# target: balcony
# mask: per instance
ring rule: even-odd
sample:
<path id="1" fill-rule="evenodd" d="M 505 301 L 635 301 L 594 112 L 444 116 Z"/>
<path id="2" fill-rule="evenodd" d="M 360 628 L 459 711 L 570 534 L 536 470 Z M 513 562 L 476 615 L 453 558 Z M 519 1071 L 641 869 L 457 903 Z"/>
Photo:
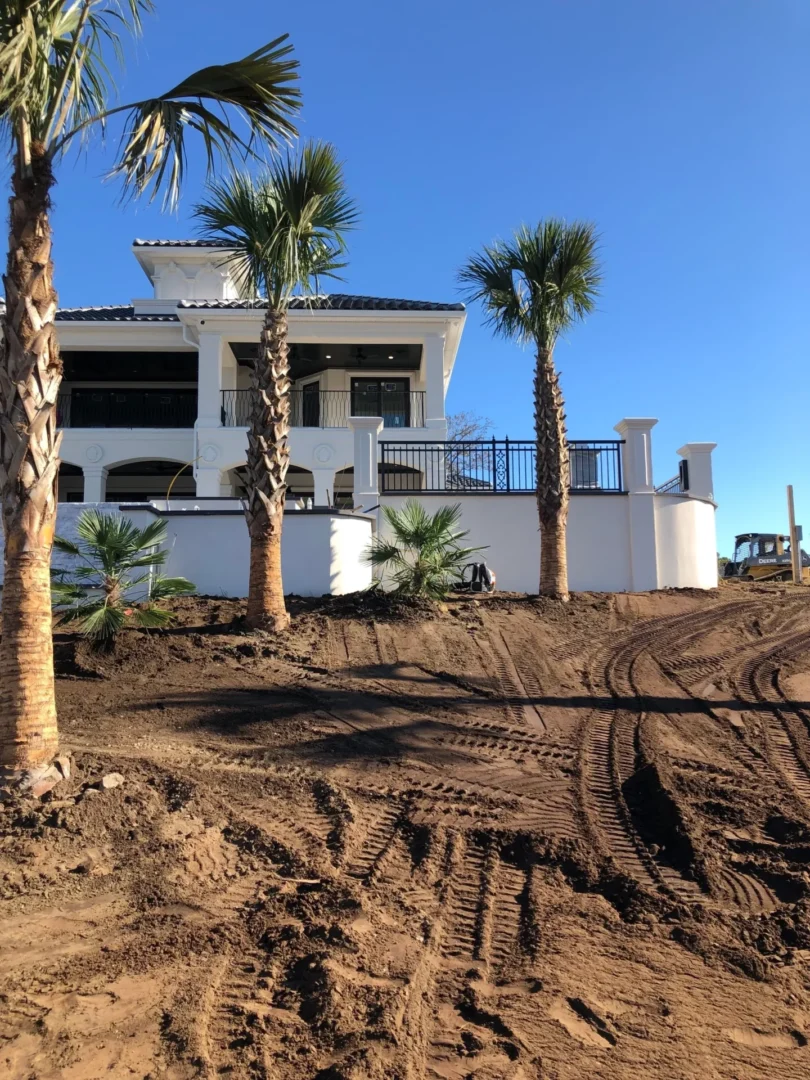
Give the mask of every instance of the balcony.
<path id="1" fill-rule="evenodd" d="M 371 393 L 367 388 L 348 391 L 311 390 L 305 389 L 290 391 L 290 425 L 296 427 L 347 428 L 349 416 L 382 416 L 385 428 L 412 428 L 425 426 L 425 391 L 390 391 L 375 388 Z M 225 390 L 221 392 L 222 398 L 221 416 L 223 426 L 231 427 L 249 426 L 251 390 Z"/>
<path id="2" fill-rule="evenodd" d="M 75 388 L 70 392 L 60 394 L 57 401 L 57 425 L 64 428 L 157 428 L 193 428 L 197 417 L 197 389 L 150 389 L 146 390 L 124 389 L 95 389 Z"/>

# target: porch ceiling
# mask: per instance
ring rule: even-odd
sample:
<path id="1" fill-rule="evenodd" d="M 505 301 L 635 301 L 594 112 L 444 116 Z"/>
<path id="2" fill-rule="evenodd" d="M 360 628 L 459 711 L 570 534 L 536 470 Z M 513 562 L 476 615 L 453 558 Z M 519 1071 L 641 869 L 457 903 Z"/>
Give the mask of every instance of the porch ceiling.
<path id="1" fill-rule="evenodd" d="M 423 347 L 418 344 L 367 344 L 357 345 L 342 343 L 331 344 L 315 343 L 291 343 L 289 353 L 291 377 L 297 379 L 331 368 L 348 369 L 360 371 L 395 370 L 414 371 L 420 368 Z M 258 346 L 251 342 L 230 342 L 230 347 L 239 365 L 248 366 L 256 356 Z"/>

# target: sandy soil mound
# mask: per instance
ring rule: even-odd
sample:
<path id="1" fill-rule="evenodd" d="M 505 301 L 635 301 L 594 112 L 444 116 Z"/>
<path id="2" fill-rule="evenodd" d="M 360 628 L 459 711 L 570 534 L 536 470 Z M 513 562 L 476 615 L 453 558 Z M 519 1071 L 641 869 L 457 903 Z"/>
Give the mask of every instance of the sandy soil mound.
<path id="1" fill-rule="evenodd" d="M 810 602 L 798 588 L 761 586 L 629 596 L 578 595 L 567 606 L 507 595 L 435 605 L 390 604 L 383 599 L 293 600 L 293 630 L 282 638 L 246 633 L 241 602 L 210 598 L 178 600 L 179 626 L 166 633 L 128 632 L 112 656 L 96 656 L 69 637 L 58 640 L 60 716 L 65 744 L 73 753 L 72 776 L 40 801 L 9 803 L 0 813 L 0 1075 L 15 1080 L 258 1078 L 285 1080 L 579 1080 L 587 1076 L 800 1080 L 810 1074 Z"/>

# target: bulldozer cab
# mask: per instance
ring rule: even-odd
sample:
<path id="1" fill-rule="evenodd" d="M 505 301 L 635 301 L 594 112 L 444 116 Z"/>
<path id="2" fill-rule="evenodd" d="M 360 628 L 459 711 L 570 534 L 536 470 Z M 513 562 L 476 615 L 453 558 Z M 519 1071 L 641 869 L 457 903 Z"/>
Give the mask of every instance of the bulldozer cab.
<path id="1" fill-rule="evenodd" d="M 746 533 L 738 535 L 735 539 L 735 547 L 733 559 L 725 566 L 724 577 L 748 580 L 790 580 L 792 576 L 790 541 L 788 536 L 777 534 Z M 810 580 L 810 559 L 803 550 L 801 554 L 802 575 L 805 580 Z"/>
<path id="2" fill-rule="evenodd" d="M 778 534 L 743 534 L 735 538 L 735 551 L 734 558 L 735 562 L 750 558 L 766 558 L 783 555 L 787 549 L 789 553 L 789 538 Z"/>

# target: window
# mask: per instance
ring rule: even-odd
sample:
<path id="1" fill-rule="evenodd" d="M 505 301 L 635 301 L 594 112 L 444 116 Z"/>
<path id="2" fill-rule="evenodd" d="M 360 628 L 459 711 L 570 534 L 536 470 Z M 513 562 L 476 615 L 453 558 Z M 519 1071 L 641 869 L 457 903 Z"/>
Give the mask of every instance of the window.
<path id="1" fill-rule="evenodd" d="M 410 398 L 408 378 L 383 378 L 353 378 L 351 382 L 352 412 L 353 416 L 382 416 L 385 427 L 410 427 Z"/>
<path id="2" fill-rule="evenodd" d="M 302 426 L 307 427 L 319 427 L 321 423 L 320 416 L 320 385 L 319 380 L 305 384 L 302 388 Z"/>

